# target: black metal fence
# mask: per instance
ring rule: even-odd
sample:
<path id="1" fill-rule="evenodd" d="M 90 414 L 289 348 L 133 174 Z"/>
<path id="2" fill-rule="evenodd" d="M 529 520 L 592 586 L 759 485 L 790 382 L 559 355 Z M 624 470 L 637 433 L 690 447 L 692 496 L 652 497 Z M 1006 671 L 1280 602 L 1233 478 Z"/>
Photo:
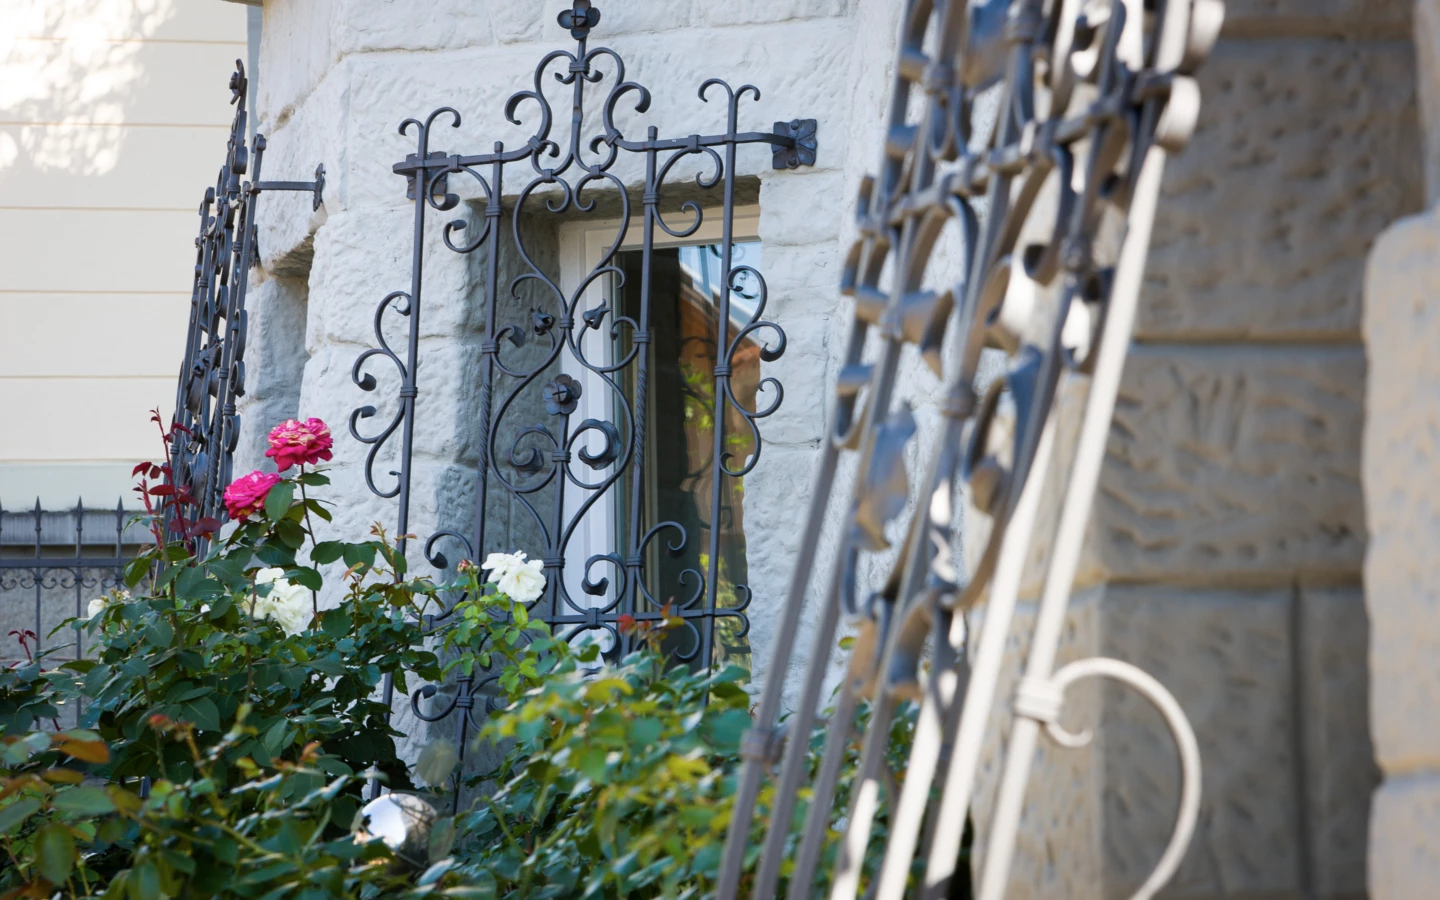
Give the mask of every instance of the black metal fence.
<path id="1" fill-rule="evenodd" d="M 45 510 L 38 500 L 33 508 L 23 511 L 0 510 L 0 665 L 23 664 L 47 648 L 63 659 L 78 659 L 86 653 L 84 633 L 67 630 L 55 631 L 66 619 L 87 616 L 90 602 L 123 586 L 123 569 L 150 536 L 144 525 L 131 523 L 135 513 L 124 508 L 123 501 L 108 509 L 87 508 L 82 500 L 71 510 Z"/>

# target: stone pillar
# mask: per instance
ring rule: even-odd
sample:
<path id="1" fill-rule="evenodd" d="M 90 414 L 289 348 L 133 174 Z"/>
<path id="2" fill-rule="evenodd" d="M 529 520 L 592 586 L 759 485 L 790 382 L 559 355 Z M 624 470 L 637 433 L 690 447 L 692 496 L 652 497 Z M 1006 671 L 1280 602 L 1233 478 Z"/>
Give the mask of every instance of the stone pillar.
<path id="1" fill-rule="evenodd" d="M 1167 169 L 1133 351 L 1126 368 L 1063 656 L 1097 652 L 1141 665 L 1174 693 L 1195 727 L 1204 766 L 1202 810 L 1197 831 L 1168 897 L 1354 897 L 1366 891 L 1365 837 L 1375 773 L 1367 708 L 1373 695 L 1384 762 L 1385 703 L 1368 691 L 1366 595 L 1360 584 L 1367 535 L 1361 488 L 1361 435 L 1365 412 L 1366 359 L 1360 330 L 1365 253 L 1386 223 L 1418 206 L 1422 191 L 1408 4 L 1400 0 L 1231 0 L 1223 38 L 1200 74 L 1203 116 L 1193 143 Z M 1098 726 L 1095 744 L 1067 763 L 1069 752 L 1049 745 L 1032 787 L 1010 896 L 1127 896 L 1148 875 L 1172 830 L 1179 791 L 1175 745 L 1158 714 L 1139 695 L 1110 685 L 1077 691 L 1067 722 Z M 1376 620 L 1377 634 L 1405 631 L 1416 650 L 1386 655 L 1393 672 L 1418 663 L 1423 558 L 1420 520 L 1406 537 L 1411 568 L 1389 566 L 1416 600 L 1403 624 Z M 1387 484 L 1403 484 L 1417 514 L 1424 489 L 1412 486 L 1423 452 L 1396 449 L 1397 434 L 1378 439 L 1372 417 L 1370 442 L 1388 446 Z M 1423 387 L 1396 394 L 1413 361 L 1389 359 L 1384 403 L 1418 427 L 1425 415 L 1391 397 L 1428 397 Z M 1431 354 L 1418 279 L 1403 301 L 1405 346 Z M 1376 612 L 1375 562 L 1387 531 L 1381 531 L 1370 560 L 1370 610 Z M 1427 787 L 1430 821 L 1440 819 L 1439 777 Z M 1391 827 L 1381 793 L 1375 828 Z M 1097 866 L 1062 863 L 1094 852 Z M 1427 750 L 1434 760 L 1440 743 L 1432 725 Z M 1429 873 L 1440 874 L 1440 854 L 1431 854 Z M 1371 526 L 1383 525 L 1371 496 Z"/>
<path id="2" fill-rule="evenodd" d="M 1440 215 L 1435 211 L 1440 177 L 1440 2 L 1422 0 L 1415 4 L 1414 40 L 1417 52 L 1419 97 L 1425 133 L 1426 212 L 1395 223 L 1383 233 L 1370 255 L 1365 285 L 1364 334 L 1369 368 L 1363 460 L 1363 481 L 1370 540 L 1365 566 L 1365 593 L 1370 622 L 1371 719 L 1376 757 L 1384 778 L 1374 796 L 1369 829 L 1369 886 L 1375 900 L 1432 897 L 1440 883 L 1440 565 L 1434 547 L 1440 513 L 1440 490 L 1429 475 L 1436 465 L 1435 422 L 1440 413 L 1440 373 L 1433 348 L 1440 332 L 1436 287 L 1440 285 Z"/>

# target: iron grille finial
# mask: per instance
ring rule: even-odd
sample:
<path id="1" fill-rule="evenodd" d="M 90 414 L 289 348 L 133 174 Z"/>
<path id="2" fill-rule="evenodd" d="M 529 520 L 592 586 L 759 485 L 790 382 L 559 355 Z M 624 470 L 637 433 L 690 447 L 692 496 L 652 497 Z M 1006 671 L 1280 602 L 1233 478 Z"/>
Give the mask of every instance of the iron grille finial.
<path id="1" fill-rule="evenodd" d="M 579 41 L 585 40 L 588 36 L 589 30 L 599 24 L 601 16 L 600 10 L 592 6 L 590 0 L 574 0 L 572 8 L 561 12 L 558 17 L 558 21 L 561 26 L 570 30 L 572 37 Z"/>

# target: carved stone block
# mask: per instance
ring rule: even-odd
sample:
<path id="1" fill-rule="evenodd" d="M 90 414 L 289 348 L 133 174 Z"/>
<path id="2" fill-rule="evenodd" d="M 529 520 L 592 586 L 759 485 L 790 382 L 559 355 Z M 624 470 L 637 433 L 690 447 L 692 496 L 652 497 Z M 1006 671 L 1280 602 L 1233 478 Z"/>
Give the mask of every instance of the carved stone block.
<path id="1" fill-rule="evenodd" d="M 1204 99 L 1199 128 L 1188 149 L 1168 163 L 1136 332 L 1139 339 L 1352 339 L 1358 336 L 1362 274 L 1369 243 L 1390 221 L 1419 207 L 1423 194 L 1414 84 L 1414 53 L 1409 41 L 1251 40 L 1222 42 L 1199 77 Z"/>

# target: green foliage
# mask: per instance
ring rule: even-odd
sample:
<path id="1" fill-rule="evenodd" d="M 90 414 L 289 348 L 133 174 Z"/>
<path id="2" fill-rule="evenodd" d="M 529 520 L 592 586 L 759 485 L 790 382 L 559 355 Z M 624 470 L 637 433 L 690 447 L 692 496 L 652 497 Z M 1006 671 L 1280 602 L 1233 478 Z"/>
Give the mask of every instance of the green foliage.
<path id="1" fill-rule="evenodd" d="M 143 798 L 131 785 L 98 782 L 94 775 L 110 762 L 106 745 L 93 731 L 31 732 L 22 738 L 6 737 L 3 754 L 7 774 L 0 795 L 0 840 L 13 863 L 0 874 L 0 887 L 14 888 L 4 896 L 102 896 L 108 898 L 209 897 L 481 897 L 442 868 L 419 883 L 395 864 L 389 850 L 379 841 L 358 839 L 345 826 L 355 819 L 357 778 L 349 765 L 311 744 L 294 760 L 262 766 L 242 756 L 232 769 L 246 780 L 226 791 L 230 755 L 257 735 L 241 707 L 236 727 L 205 752 L 198 747 L 196 726 L 155 715 L 149 725 L 157 739 L 190 755 L 192 778 L 179 782 L 160 779 Z"/>
<path id="2" fill-rule="evenodd" d="M 0 673 L 0 898 L 20 897 L 196 898 L 543 897 L 699 897 L 713 892 L 740 763 L 739 742 L 750 721 L 744 671 L 733 665 L 715 673 L 674 666 L 661 648 L 668 623 L 625 625 L 636 649 L 613 667 L 600 663 L 598 649 L 559 639 L 465 562 L 457 584 L 440 586 L 408 574 L 405 559 L 380 530 L 363 542 L 315 542 L 311 522 L 331 513 L 305 490 L 326 483 L 319 473 L 302 472 L 271 489 L 262 517 L 196 541 L 198 523 L 147 551 L 126 573 L 135 596 L 114 596 L 95 616 L 60 627 L 87 630 L 90 659 L 56 663 L 58 648 Z M 459 675 L 492 685 L 499 706 L 479 735 L 503 757 L 494 772 L 459 772 L 457 748 L 437 740 L 422 752 L 414 771 L 441 810 L 464 798 L 460 814 L 437 819 L 418 861 L 356 833 L 365 779 L 374 772 L 398 789 L 412 786 L 377 686 L 390 674 L 403 697 L 407 672 L 433 684 Z M 307 592 L 325 587 L 320 567 L 343 565 L 336 605 L 322 612 Z M 898 718 L 891 735 L 892 770 L 902 773 L 914 716 Z M 415 623 L 445 595 L 461 598 L 450 615 L 428 633 Z M 842 787 L 850 782 L 859 761 L 858 737 L 847 742 Z M 771 795 L 762 793 L 751 846 L 758 849 Z M 818 766 L 824 735 L 808 735 L 811 767 Z M 839 835 L 833 816 L 825 854 L 832 862 Z M 287 604 L 292 617 L 260 614 Z M 848 806 L 843 787 L 834 817 Z"/>
<path id="3" fill-rule="evenodd" d="M 86 629 L 92 657 L 51 666 L 60 646 L 27 663 L 0 671 L 0 846 L 10 858 L 0 869 L 0 896 L 215 897 L 392 897 L 402 887 L 437 896 L 470 896 L 446 864 L 418 881 L 402 870 L 384 844 L 356 842 L 350 828 L 362 803 L 364 776 L 377 773 L 395 787 L 410 785 L 377 687 L 388 673 L 403 691 L 407 671 L 431 680 L 442 675 L 412 621 L 438 597 L 433 583 L 406 578 L 405 560 L 378 530 L 368 542 L 314 544 L 309 522 L 331 514 L 303 488 L 325 483 L 322 475 L 305 472 L 272 488 L 262 520 L 242 523 L 200 553 L 193 534 L 149 548 L 125 573 L 135 596 L 114 595 L 96 615 L 55 629 Z M 343 599 L 320 616 L 306 590 L 324 587 L 317 565 L 344 559 Z M 286 601 L 293 616 L 261 617 Z M 271 567 L 284 570 L 284 581 L 256 577 Z M 73 721 L 79 709 L 79 729 L 60 732 L 58 719 Z"/>

